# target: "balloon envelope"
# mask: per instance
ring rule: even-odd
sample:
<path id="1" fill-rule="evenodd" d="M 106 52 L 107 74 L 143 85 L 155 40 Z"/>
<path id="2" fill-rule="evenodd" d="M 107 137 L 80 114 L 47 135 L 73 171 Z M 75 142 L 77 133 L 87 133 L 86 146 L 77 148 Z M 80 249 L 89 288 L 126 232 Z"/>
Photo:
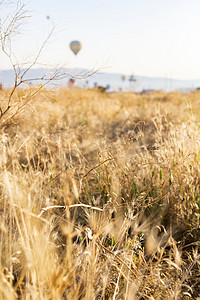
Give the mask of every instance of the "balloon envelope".
<path id="1" fill-rule="evenodd" d="M 77 54 L 81 49 L 82 46 L 80 42 L 78 41 L 72 41 L 70 44 L 70 48 L 73 52 L 76 56 Z"/>
<path id="2" fill-rule="evenodd" d="M 130 82 L 135 82 L 136 80 L 134 76 L 135 75 L 131 75 L 129 79 Z"/>
<path id="3" fill-rule="evenodd" d="M 124 75 L 121 76 L 123 82 L 124 81 L 126 80 L 126 76 Z"/>

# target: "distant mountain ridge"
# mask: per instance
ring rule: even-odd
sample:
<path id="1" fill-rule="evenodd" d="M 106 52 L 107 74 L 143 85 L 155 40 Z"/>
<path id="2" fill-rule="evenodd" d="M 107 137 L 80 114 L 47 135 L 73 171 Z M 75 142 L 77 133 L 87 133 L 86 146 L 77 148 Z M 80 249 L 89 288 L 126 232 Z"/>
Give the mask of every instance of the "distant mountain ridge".
<path id="1" fill-rule="evenodd" d="M 93 75 L 83 79 L 76 80 L 76 86 L 92 88 L 96 85 L 107 87 L 111 87 L 107 90 L 113 91 L 117 91 L 121 89 L 125 91 L 131 90 L 134 91 L 153 90 L 176 91 L 174 90 L 189 91 L 200 87 L 200 80 L 184 80 L 165 78 L 159 77 L 135 76 L 136 82 L 129 82 L 130 75 L 126 75 L 126 80 L 122 81 L 122 74 L 116 73 L 97 72 Z M 69 76 L 65 78 L 58 80 L 50 82 L 48 86 L 52 88 L 52 87 L 56 87 L 67 86 L 68 82 L 70 78 L 70 74 L 72 75 L 81 77 L 81 74 L 84 74 L 88 72 L 87 70 L 77 69 L 64 69 L 65 72 L 69 74 Z M 0 71 L 0 80 L 5 88 L 12 87 L 14 83 L 14 73 L 12 69 Z M 53 69 L 47 70 L 43 68 L 38 69 L 33 69 L 28 72 L 26 79 L 30 79 L 30 82 L 35 83 L 34 79 L 38 78 L 42 78 L 44 74 L 53 72 Z"/>

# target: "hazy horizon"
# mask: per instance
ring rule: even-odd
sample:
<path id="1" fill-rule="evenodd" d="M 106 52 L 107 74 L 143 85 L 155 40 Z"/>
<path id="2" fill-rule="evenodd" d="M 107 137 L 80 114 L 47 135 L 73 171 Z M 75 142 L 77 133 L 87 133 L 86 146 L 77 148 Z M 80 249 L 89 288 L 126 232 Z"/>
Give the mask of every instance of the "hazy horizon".
<path id="1" fill-rule="evenodd" d="M 125 80 L 122 80 L 122 74 L 118 73 L 114 73 L 104 72 L 100 71 L 91 76 L 83 76 L 88 72 L 81 69 L 75 68 L 77 69 L 67 69 L 62 71 L 66 71 L 69 75 L 64 78 L 60 80 L 53 81 L 48 84 L 48 87 L 62 87 L 67 86 L 71 75 L 82 79 L 77 79 L 75 86 L 82 88 L 92 88 L 96 86 L 96 85 L 105 87 L 109 86 L 108 91 L 118 91 L 122 89 L 124 91 L 131 91 L 140 92 L 144 90 L 162 90 L 167 92 L 174 91 L 178 90 L 184 92 L 188 92 L 195 89 L 200 87 L 200 80 L 182 80 L 163 77 L 156 77 L 142 76 L 134 74 L 136 81 L 131 83 L 130 80 L 131 74 L 125 74 Z M 42 78 L 44 74 L 52 74 L 54 70 L 50 69 L 38 68 L 30 70 L 26 76 L 29 80 L 29 83 L 36 84 L 43 81 L 35 81 L 36 78 Z M 0 72 L 0 80 L 6 88 L 13 86 L 14 80 L 14 72 L 12 69 L 8 69 Z M 82 73 L 83 78 L 80 77 Z"/>

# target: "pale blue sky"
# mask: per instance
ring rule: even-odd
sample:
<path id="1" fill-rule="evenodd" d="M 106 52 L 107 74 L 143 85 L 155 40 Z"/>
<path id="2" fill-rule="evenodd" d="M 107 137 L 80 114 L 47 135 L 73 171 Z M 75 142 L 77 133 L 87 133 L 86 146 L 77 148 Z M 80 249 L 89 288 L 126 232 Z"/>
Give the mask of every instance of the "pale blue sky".
<path id="1" fill-rule="evenodd" d="M 200 0 L 77 0 L 30 0 L 27 4 L 26 8 L 32 16 L 22 30 L 22 35 L 17 37 L 13 45 L 18 61 L 29 59 L 31 53 L 35 52 L 47 34 L 52 22 L 56 25 L 55 32 L 50 42 L 46 47 L 40 61 L 51 65 L 62 64 L 71 68 L 77 67 L 86 68 L 102 68 L 107 72 L 113 72 L 160 77 L 169 77 L 181 79 L 200 79 Z M 80 40 L 82 44 L 82 49 L 76 57 L 69 49 L 69 43 L 73 40 Z M 0 69 L 10 68 L 7 61 L 0 52 Z M 50 15 L 50 20 L 47 20 L 46 15 Z"/>

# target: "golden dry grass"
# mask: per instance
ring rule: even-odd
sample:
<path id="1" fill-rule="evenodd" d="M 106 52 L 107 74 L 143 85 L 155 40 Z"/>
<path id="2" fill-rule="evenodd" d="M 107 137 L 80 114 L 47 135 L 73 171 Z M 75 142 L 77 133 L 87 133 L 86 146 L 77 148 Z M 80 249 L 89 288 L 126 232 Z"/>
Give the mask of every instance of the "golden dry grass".
<path id="1" fill-rule="evenodd" d="M 131 93 L 117 94 L 107 94 L 92 90 L 62 90 L 56 91 L 44 91 L 34 99 L 34 103 L 28 102 L 25 111 L 15 118 L 15 123 L 1 127 L 0 166 L 1 170 L 0 183 L 1 198 L 0 203 L 0 252 L 1 256 L 0 273 L 0 299 L 139 299 L 196 299 L 200 296 L 199 223 L 200 189 L 200 92 L 194 92 L 188 95 L 176 93 L 167 94 L 160 92 L 144 95 Z M 21 90 L 18 94 L 18 100 L 24 94 Z"/>

